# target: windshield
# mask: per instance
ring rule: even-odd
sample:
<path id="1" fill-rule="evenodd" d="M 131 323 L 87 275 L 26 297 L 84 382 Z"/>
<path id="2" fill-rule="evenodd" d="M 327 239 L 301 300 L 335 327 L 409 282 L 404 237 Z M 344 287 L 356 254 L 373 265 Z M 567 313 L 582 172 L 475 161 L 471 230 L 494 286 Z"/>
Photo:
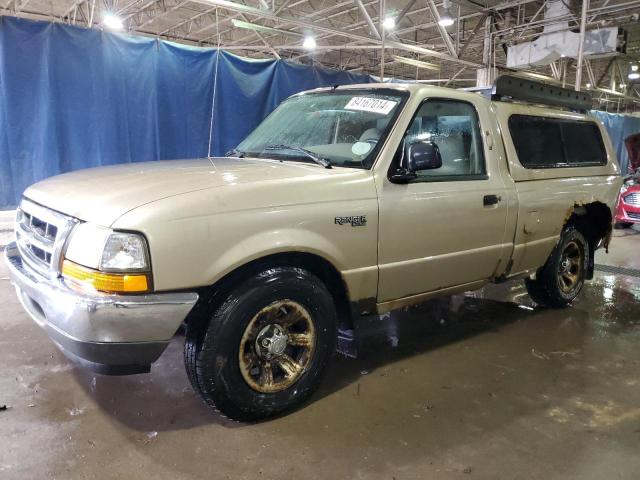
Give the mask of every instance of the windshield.
<path id="1" fill-rule="evenodd" d="M 305 94 L 293 97 L 285 101 L 256 128 L 232 153 L 237 155 L 309 162 L 314 162 L 310 156 L 314 156 L 330 165 L 359 168 L 370 168 L 392 122 L 406 96 L 404 92 L 390 90 L 370 89 L 368 90 L 347 90 Z"/>

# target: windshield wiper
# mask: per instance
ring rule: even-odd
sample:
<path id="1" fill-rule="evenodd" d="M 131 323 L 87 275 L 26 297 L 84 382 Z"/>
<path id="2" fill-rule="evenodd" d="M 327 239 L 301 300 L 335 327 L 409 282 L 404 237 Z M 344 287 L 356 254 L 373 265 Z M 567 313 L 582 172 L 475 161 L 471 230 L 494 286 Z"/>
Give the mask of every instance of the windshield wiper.
<path id="1" fill-rule="evenodd" d="M 268 145 L 263 149 L 267 151 L 278 150 L 291 150 L 296 151 L 302 153 L 313 160 L 317 164 L 322 166 L 325 168 L 332 168 L 331 162 L 327 159 L 323 158 L 311 151 L 301 147 L 292 145 L 280 144 L 275 144 L 271 145 Z"/>
<path id="2" fill-rule="evenodd" d="M 233 148 L 224 155 L 227 157 L 229 157 L 234 156 L 239 158 L 243 158 L 245 154 L 245 153 L 241 151 L 236 148 Z"/>

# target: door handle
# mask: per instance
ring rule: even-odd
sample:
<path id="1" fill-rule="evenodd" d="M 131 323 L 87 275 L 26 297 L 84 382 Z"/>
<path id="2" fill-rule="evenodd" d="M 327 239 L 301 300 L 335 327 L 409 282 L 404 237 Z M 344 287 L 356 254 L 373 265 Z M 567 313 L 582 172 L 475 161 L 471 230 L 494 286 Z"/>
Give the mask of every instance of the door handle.
<path id="1" fill-rule="evenodd" d="M 492 194 L 490 195 L 485 195 L 483 198 L 483 204 L 485 207 L 488 206 L 496 205 L 497 203 L 501 201 L 501 197 L 497 195 Z"/>

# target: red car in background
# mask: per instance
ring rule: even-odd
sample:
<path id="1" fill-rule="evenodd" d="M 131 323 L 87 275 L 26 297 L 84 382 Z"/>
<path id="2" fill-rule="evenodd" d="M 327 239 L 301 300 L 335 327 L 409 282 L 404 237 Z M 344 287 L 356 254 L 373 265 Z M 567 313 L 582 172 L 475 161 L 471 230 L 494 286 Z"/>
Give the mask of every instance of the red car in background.
<path id="1" fill-rule="evenodd" d="M 640 224 L 640 133 L 638 133 L 625 138 L 625 145 L 627 149 L 629 158 L 629 174 L 625 179 L 618 200 L 615 215 L 615 228 L 627 228 L 636 223 Z"/>

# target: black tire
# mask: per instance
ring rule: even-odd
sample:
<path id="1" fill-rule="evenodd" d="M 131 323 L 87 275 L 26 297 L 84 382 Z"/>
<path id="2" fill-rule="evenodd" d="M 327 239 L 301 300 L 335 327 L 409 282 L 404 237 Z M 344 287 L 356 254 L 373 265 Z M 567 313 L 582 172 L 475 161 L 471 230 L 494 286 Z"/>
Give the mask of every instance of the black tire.
<path id="1" fill-rule="evenodd" d="M 614 224 L 614 228 L 617 229 L 626 229 L 630 228 L 633 224 L 634 223 L 624 222 L 615 222 Z"/>
<path id="2" fill-rule="evenodd" d="M 569 225 L 563 230 L 558 243 L 543 266 L 537 271 L 535 280 L 529 278 L 524 281 L 530 297 L 537 305 L 556 308 L 563 308 L 568 306 L 577 296 L 583 287 L 589 263 L 590 248 L 588 243 L 584 237 L 573 225 Z M 579 257 L 573 256 L 574 251 L 578 253 Z M 572 256 L 566 257 L 568 251 Z"/>
<path id="3" fill-rule="evenodd" d="M 187 326 L 184 353 L 185 365 L 192 386 L 208 405 L 229 418 L 240 421 L 250 421 L 262 419 L 293 408 L 306 400 L 319 385 L 324 368 L 335 349 L 336 337 L 336 311 L 331 294 L 320 279 L 306 270 L 292 267 L 276 267 L 264 271 L 242 282 L 225 298 L 213 305 L 198 318 L 193 318 Z M 309 324 L 309 317 L 314 326 L 311 330 L 315 339 L 313 349 L 305 350 L 304 361 L 305 367 L 298 370 L 290 378 L 296 378 L 295 382 L 277 391 L 264 393 L 251 387 L 247 378 L 247 369 L 241 369 L 241 347 L 243 352 L 249 346 L 257 351 L 251 353 L 255 359 L 269 363 L 269 371 L 275 366 L 275 373 L 271 373 L 271 382 L 279 374 L 283 379 L 289 378 L 274 360 L 265 360 L 258 357 L 258 338 L 247 341 L 248 333 L 260 329 L 261 333 L 274 322 L 278 321 L 279 309 L 267 310 L 273 305 L 281 305 L 283 301 L 303 307 L 305 325 Z M 280 354 L 291 359 L 297 349 L 307 349 L 287 343 L 286 350 Z M 288 305 L 281 310 L 287 312 Z"/>

